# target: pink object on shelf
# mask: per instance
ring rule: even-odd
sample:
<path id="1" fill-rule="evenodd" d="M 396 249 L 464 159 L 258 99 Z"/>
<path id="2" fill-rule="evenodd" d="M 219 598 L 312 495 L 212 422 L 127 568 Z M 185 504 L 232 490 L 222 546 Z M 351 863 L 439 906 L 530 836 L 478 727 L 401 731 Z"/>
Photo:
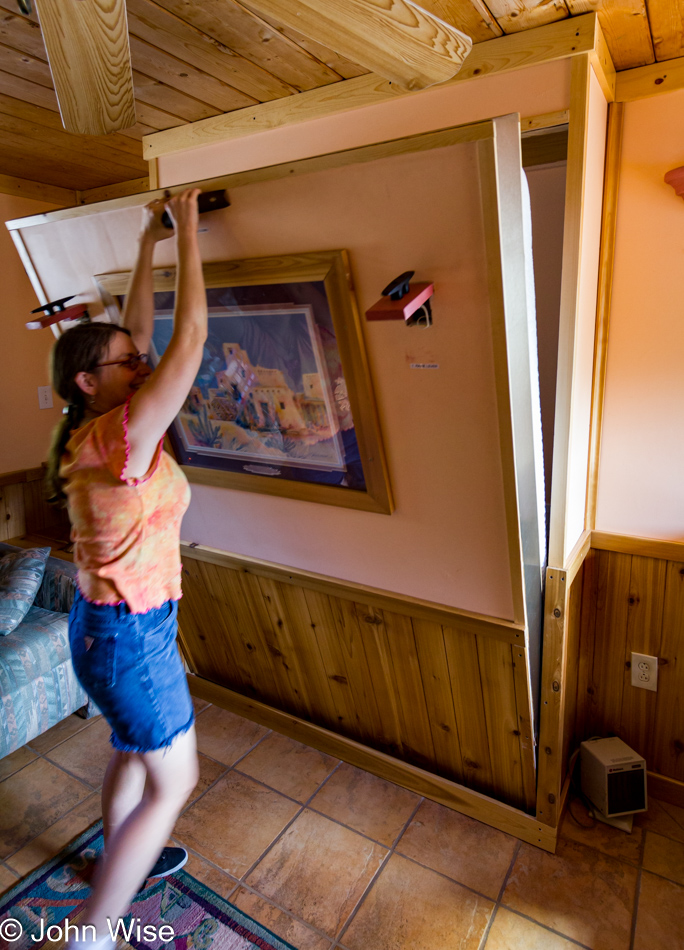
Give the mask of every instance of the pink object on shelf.
<path id="1" fill-rule="evenodd" d="M 678 196 L 684 198 L 684 165 L 667 172 L 664 177 L 666 183 L 672 186 Z"/>

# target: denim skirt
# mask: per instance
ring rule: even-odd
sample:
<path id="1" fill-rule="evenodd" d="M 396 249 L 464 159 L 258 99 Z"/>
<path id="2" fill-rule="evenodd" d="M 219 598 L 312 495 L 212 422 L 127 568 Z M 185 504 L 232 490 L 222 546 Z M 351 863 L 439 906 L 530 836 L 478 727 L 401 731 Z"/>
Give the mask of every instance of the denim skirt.
<path id="1" fill-rule="evenodd" d="M 194 711 L 181 658 L 176 643 L 178 602 L 170 601 L 143 614 L 132 613 L 126 604 L 102 605 L 89 602 L 77 591 L 69 619 L 69 636 L 74 670 L 80 683 L 98 707 L 112 729 L 111 744 L 119 751 L 143 753 L 168 747 L 176 737 L 190 729 L 194 721 Z"/>

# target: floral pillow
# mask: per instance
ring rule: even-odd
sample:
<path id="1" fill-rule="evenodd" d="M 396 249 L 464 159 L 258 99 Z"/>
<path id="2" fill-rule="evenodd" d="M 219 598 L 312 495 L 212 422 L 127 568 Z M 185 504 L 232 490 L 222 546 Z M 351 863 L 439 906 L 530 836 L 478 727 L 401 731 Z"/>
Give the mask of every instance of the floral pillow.
<path id="1" fill-rule="evenodd" d="M 0 558 L 0 636 L 10 634 L 22 621 L 32 605 L 41 583 L 44 573 L 47 559 L 50 553 L 50 547 L 23 550 L 7 554 Z"/>

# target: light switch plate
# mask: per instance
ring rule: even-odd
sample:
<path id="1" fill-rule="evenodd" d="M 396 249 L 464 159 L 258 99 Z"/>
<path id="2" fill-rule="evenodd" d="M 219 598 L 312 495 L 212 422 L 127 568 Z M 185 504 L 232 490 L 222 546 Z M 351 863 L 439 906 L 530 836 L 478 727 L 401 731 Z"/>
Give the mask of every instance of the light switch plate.
<path id="1" fill-rule="evenodd" d="M 39 407 L 42 409 L 46 409 L 53 408 L 53 398 L 51 386 L 39 386 L 38 389 Z"/>

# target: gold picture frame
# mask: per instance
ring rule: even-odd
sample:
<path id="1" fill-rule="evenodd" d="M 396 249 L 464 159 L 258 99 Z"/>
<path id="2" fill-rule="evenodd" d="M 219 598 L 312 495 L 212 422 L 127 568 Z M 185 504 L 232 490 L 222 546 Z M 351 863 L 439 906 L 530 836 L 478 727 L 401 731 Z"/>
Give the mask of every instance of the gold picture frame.
<path id="1" fill-rule="evenodd" d="M 320 482 L 314 470 L 298 468 L 294 477 L 281 476 L 282 467 L 294 474 L 295 469 L 286 465 L 265 474 L 267 466 L 249 465 L 209 457 L 211 444 L 193 456 L 180 432 L 187 422 L 180 423 L 180 415 L 167 443 L 191 482 L 245 491 L 249 491 L 387 514 L 393 511 L 392 495 L 358 307 L 354 295 L 348 255 L 344 249 L 204 264 L 203 270 L 205 283 L 211 301 L 211 290 L 231 289 L 249 288 L 242 293 L 249 299 L 259 300 L 261 287 L 266 299 L 271 298 L 270 310 L 274 309 L 273 294 L 285 285 L 294 285 L 306 295 L 306 285 L 323 287 L 327 306 L 317 308 L 328 311 L 345 386 L 345 395 L 353 424 L 353 433 L 345 432 L 345 447 L 350 441 L 358 452 L 357 473 L 359 462 L 363 473 L 362 488 L 358 479 L 353 486 Z M 114 299 L 126 294 L 130 273 L 96 275 L 95 280 L 110 311 Z M 165 319 L 169 309 L 156 309 L 162 294 L 175 290 L 175 267 L 154 269 L 153 279 L 157 320 Z M 270 308 L 264 305 L 243 308 L 247 311 L 263 311 Z M 349 455 L 345 454 L 337 469 L 343 472 Z M 311 324 L 315 308 L 307 306 L 309 318 Z M 240 310 L 239 316 L 246 319 L 251 315 Z M 294 303 L 285 301 L 284 306 L 295 308 Z M 235 470 L 226 470 L 220 465 L 230 465 Z M 333 477 L 347 479 L 339 473 Z"/>

